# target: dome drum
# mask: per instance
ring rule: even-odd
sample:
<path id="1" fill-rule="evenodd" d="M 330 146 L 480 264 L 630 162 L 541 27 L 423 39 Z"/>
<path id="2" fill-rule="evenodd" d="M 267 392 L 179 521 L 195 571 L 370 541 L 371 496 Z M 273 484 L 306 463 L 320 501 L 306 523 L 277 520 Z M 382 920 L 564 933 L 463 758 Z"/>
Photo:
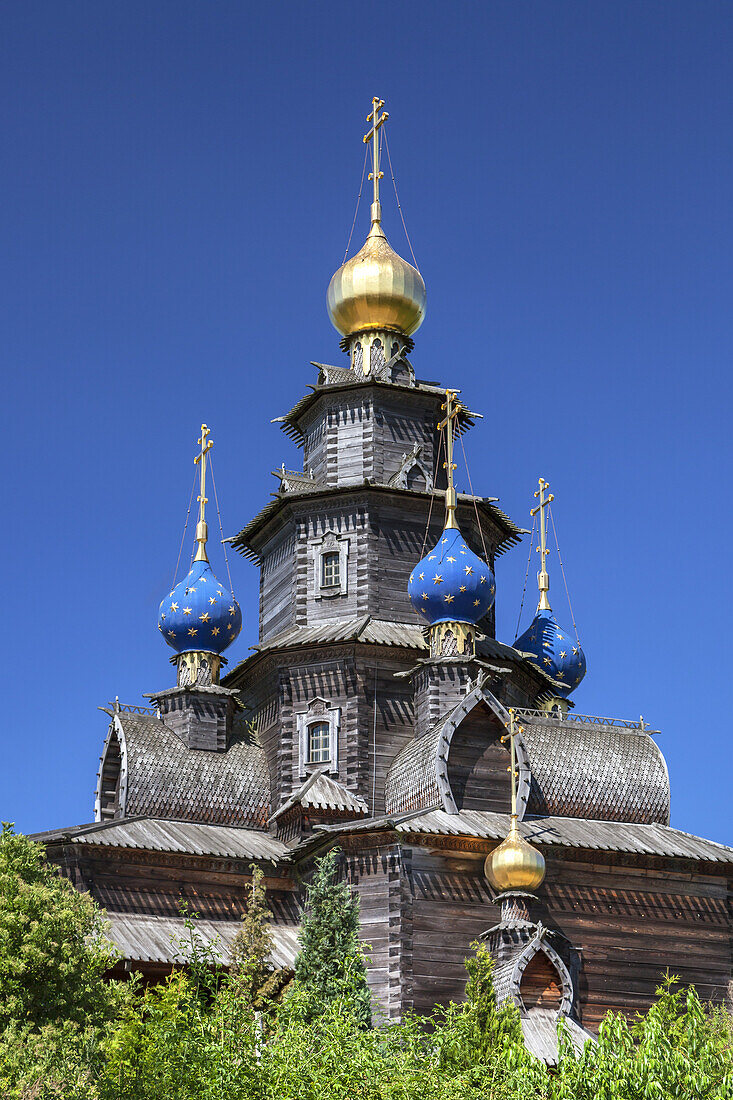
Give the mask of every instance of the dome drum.
<path id="1" fill-rule="evenodd" d="M 430 652 L 432 658 L 453 657 L 471 658 L 475 656 L 475 650 L 476 628 L 471 624 L 461 622 L 445 621 L 435 625 L 430 632 Z"/>
<path id="2" fill-rule="evenodd" d="M 220 677 L 221 664 L 226 662 L 220 654 L 209 651 L 186 651 L 173 658 L 177 665 L 177 687 L 198 687 L 218 685 Z"/>
<path id="3" fill-rule="evenodd" d="M 382 327 L 365 330 L 350 336 L 345 340 L 345 349 L 349 355 L 350 365 L 357 375 L 366 377 L 377 376 L 390 360 L 409 349 L 407 345 L 411 343 L 398 331 Z"/>

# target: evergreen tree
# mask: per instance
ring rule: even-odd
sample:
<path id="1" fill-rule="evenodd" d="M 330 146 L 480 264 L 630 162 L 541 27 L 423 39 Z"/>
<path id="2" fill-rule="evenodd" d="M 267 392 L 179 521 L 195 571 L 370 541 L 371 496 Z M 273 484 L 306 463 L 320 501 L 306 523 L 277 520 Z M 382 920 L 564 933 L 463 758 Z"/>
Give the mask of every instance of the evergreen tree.
<path id="1" fill-rule="evenodd" d="M 358 898 L 352 894 L 347 882 L 338 880 L 337 857 L 339 850 L 334 849 L 317 862 L 314 880 L 308 890 L 306 907 L 302 914 L 300 940 L 301 948 L 296 963 L 295 978 L 297 983 L 310 994 L 310 1015 L 315 1016 L 335 1000 L 345 1003 L 356 1022 L 363 1027 L 369 1027 L 371 1022 L 371 1004 L 366 978 L 366 964 L 358 937 L 359 917 Z"/>
<path id="2" fill-rule="evenodd" d="M 90 896 L 79 892 L 46 861 L 43 846 L 15 833 L 11 825 L 4 823 L 0 840 L 0 1031 L 11 1025 L 36 1029 L 55 1023 L 92 1024 L 105 1018 L 115 999 L 115 986 L 103 982 L 103 975 L 115 960 L 115 951 L 104 936 L 104 916 Z"/>
<path id="3" fill-rule="evenodd" d="M 263 1010 L 275 1002 L 289 981 L 288 972 L 275 968 L 272 959 L 274 942 L 270 924 L 272 914 L 267 905 L 262 869 L 253 864 L 251 893 L 241 926 L 233 942 L 231 967 L 232 981 L 237 994 L 242 997 L 256 1010 Z"/>

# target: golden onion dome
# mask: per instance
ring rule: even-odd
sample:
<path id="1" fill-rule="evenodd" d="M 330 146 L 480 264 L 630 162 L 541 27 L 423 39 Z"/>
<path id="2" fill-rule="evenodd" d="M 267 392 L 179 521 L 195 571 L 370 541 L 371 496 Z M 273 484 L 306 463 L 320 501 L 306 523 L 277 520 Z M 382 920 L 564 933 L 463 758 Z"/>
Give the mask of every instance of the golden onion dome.
<path id="1" fill-rule="evenodd" d="M 346 336 L 372 329 L 394 331 L 409 336 L 417 330 L 424 319 L 426 303 L 426 285 L 417 269 L 400 257 L 390 246 L 378 220 L 373 220 L 372 228 L 362 249 L 338 269 L 331 279 L 327 294 L 327 304 L 330 318 L 337 331 Z"/>
<path id="2" fill-rule="evenodd" d="M 509 834 L 489 855 L 485 861 L 484 872 L 492 886 L 500 893 L 511 889 L 533 891 L 540 886 L 545 876 L 545 861 L 540 851 L 521 837 L 518 830 L 516 817 L 513 814 Z"/>

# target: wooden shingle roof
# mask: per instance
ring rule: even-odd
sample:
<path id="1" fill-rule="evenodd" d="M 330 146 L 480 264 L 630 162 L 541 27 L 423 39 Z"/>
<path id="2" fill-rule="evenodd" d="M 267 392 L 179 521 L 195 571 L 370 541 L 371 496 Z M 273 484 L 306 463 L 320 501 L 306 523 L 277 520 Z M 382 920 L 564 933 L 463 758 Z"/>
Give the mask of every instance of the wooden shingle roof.
<path id="1" fill-rule="evenodd" d="M 733 848 L 677 830 L 667 825 L 588 820 L 549 816 L 522 819 L 518 827 L 522 836 L 536 846 L 635 854 L 733 865 Z M 383 817 L 369 821 L 340 826 L 318 826 L 318 833 L 384 831 L 417 840 L 421 837 L 448 837 L 482 839 L 499 842 L 506 836 L 509 826 L 509 815 L 487 811 L 462 810 L 454 815 L 436 807 L 428 810 Z"/>
<path id="2" fill-rule="evenodd" d="M 263 749 L 246 729 L 235 732 L 225 752 L 190 750 L 173 731 L 156 717 L 122 711 L 114 716 L 109 735 L 119 737 L 122 765 L 120 808 L 124 817 L 143 816 L 266 828 L 269 814 L 269 772 Z"/>
<path id="3" fill-rule="evenodd" d="M 583 720 L 562 720 L 540 712 L 523 711 L 515 741 L 519 770 L 518 808 L 520 817 L 536 814 L 591 819 L 648 823 L 668 823 L 670 803 L 669 778 L 664 758 L 650 734 L 640 728 Z M 474 707 L 484 702 L 505 725 L 509 717 L 490 691 L 478 686 L 420 738 L 409 743 L 393 762 L 386 780 L 386 805 L 388 812 L 402 812 L 437 805 L 452 813 L 457 808 L 449 777 L 448 759 L 453 738 L 460 737 L 460 723 Z"/>

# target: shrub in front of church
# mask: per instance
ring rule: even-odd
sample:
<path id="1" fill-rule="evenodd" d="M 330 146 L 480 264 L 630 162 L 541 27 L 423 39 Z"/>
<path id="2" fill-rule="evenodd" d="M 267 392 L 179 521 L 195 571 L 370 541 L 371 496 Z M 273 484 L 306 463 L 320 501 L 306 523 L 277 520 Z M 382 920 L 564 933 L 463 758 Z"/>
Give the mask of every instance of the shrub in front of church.
<path id="1" fill-rule="evenodd" d="M 241 926 L 232 944 L 230 974 L 235 994 L 240 998 L 245 998 L 255 1011 L 271 1012 L 290 984 L 290 974 L 274 966 L 272 956 L 274 941 L 270 926 L 272 914 L 267 905 L 266 890 L 263 882 L 264 872 L 254 863 L 251 867 L 252 881 L 246 911 L 243 916 Z"/>
<path id="2" fill-rule="evenodd" d="M 269 999 L 266 1014 L 255 1007 L 271 957 L 267 909 L 261 878 L 254 885 L 232 975 L 218 968 L 216 950 L 199 936 L 192 916 L 180 944 L 182 965 L 163 983 L 145 988 L 136 980 L 115 988 L 103 985 L 101 974 L 111 957 L 99 940 L 103 917 L 84 895 L 68 893 L 62 880 L 44 864 L 39 847 L 6 829 L 0 841 L 0 970 L 4 1029 L 0 1035 L 0 1096 L 9 1100 L 416 1100 L 727 1100 L 733 1095 L 733 1029 L 725 1010 L 708 1011 L 693 989 L 679 989 L 670 977 L 649 1012 L 632 1021 L 609 1013 L 597 1041 L 577 1056 L 561 1032 L 561 1064 L 554 1075 L 525 1050 L 518 1011 L 510 1003 L 496 1009 L 490 953 L 479 944 L 467 962 L 466 1001 L 437 1010 L 429 1021 L 415 1016 L 369 1028 L 365 1019 L 365 967 L 356 936 L 358 910 L 347 884 L 337 882 L 337 856 L 326 857 L 317 869 L 304 922 L 297 978 L 281 1001 Z"/>
<path id="3" fill-rule="evenodd" d="M 104 936 L 104 916 L 89 895 L 80 892 L 45 861 L 43 846 L 15 833 L 10 825 L 4 824 L 0 838 L 0 1031 L 11 1024 L 39 1029 L 45 1025 L 61 1023 L 93 1024 L 107 1018 L 114 1006 L 116 987 L 101 980 L 114 960 L 115 952 Z"/>
<path id="4" fill-rule="evenodd" d="M 330 1002 L 347 1000 L 351 1007 L 351 1015 L 365 1027 L 371 1023 L 371 1006 L 366 977 L 366 965 L 358 934 L 359 924 L 359 900 L 351 891 L 347 882 L 338 880 L 338 849 L 333 849 L 318 862 L 312 885 L 308 888 L 306 905 L 301 916 L 300 951 L 296 962 L 295 982 L 302 992 L 301 1007 L 306 1019 L 311 1019 L 320 1014 Z"/>

